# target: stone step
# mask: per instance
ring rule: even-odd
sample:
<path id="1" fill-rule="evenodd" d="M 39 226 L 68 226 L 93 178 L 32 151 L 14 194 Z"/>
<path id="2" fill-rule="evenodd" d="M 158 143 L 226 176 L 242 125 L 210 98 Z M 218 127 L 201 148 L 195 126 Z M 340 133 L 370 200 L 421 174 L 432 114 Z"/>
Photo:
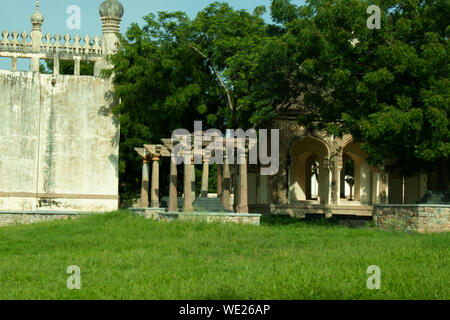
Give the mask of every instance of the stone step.
<path id="1" fill-rule="evenodd" d="M 199 211 L 218 212 L 227 212 L 220 199 L 218 198 L 205 198 L 199 197 L 201 198 L 196 198 L 196 199 L 193 205 L 195 211 Z"/>

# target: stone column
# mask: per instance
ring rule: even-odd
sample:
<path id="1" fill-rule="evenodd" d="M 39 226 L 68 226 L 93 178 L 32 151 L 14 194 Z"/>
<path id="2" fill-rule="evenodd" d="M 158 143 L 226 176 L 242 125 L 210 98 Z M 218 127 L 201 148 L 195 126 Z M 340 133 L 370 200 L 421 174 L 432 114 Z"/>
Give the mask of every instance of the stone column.
<path id="1" fill-rule="evenodd" d="M 345 163 L 343 160 L 343 165 L 341 170 L 340 179 L 340 198 L 342 195 L 345 199 L 345 189 L 346 185 L 345 176 Z"/>
<path id="2" fill-rule="evenodd" d="M 336 205 L 339 205 L 340 199 L 340 181 L 341 183 L 340 174 L 343 166 L 342 163 L 342 158 L 340 157 L 336 157 L 333 162 L 333 166 L 332 175 L 333 173 L 332 180 L 332 203 Z"/>
<path id="3" fill-rule="evenodd" d="M 55 56 L 53 62 L 54 62 L 53 73 L 55 75 L 59 75 L 60 71 L 60 63 L 59 54 L 55 54 Z"/>
<path id="4" fill-rule="evenodd" d="M 203 159 L 202 178 L 201 193 L 201 197 L 203 198 L 207 198 L 208 196 L 208 187 L 209 171 L 209 158 L 205 156 Z"/>
<path id="5" fill-rule="evenodd" d="M 75 76 L 79 76 L 80 74 L 81 59 L 80 57 L 76 57 L 74 60 L 74 74 Z"/>
<path id="6" fill-rule="evenodd" d="M 41 27 L 45 18 L 42 15 L 39 11 L 39 1 L 36 1 L 36 11 L 32 14 L 31 18 L 32 28 L 31 35 L 32 53 L 37 55 L 40 54 L 40 49 L 42 36 Z M 35 72 L 39 72 L 40 62 L 40 58 L 34 55 L 31 59 L 31 71 Z"/>
<path id="7" fill-rule="evenodd" d="M 221 164 L 217 164 L 217 197 L 222 200 L 223 200 L 223 166 L 225 166 Z"/>
<path id="8" fill-rule="evenodd" d="M 224 160 L 223 171 L 223 186 L 222 201 L 224 206 L 226 210 L 230 211 L 230 201 L 231 181 L 231 177 L 229 164 L 225 161 Z"/>
<path id="9" fill-rule="evenodd" d="M 192 173 L 191 164 L 189 163 L 185 163 L 184 166 L 184 198 L 183 211 L 186 212 L 191 212 L 193 211 L 192 198 L 192 194 L 191 190 L 192 184 L 191 171 Z"/>
<path id="10" fill-rule="evenodd" d="M 157 156 L 153 156 L 152 161 L 153 161 L 152 168 L 152 175 L 151 196 L 151 207 L 154 208 L 159 208 L 159 162 L 160 158 Z"/>
<path id="11" fill-rule="evenodd" d="M 149 166 L 148 161 L 147 159 L 143 159 L 142 173 L 141 190 L 141 207 L 146 208 L 149 206 Z"/>
<path id="12" fill-rule="evenodd" d="M 243 161 L 240 161 L 239 168 L 239 201 L 237 209 L 237 212 L 242 213 L 248 213 L 248 192 L 247 165 L 246 160 L 244 155 L 243 157 Z"/>
<path id="13" fill-rule="evenodd" d="M 118 36 L 117 36 L 120 32 L 120 24 L 124 13 L 124 9 L 122 4 L 117 0 L 106 0 L 101 3 L 99 10 L 102 23 L 102 37 L 101 42 L 103 58 L 96 61 L 94 67 L 94 75 L 98 77 L 101 73 L 101 70 L 106 69 L 112 68 L 112 65 L 103 57 L 107 56 L 115 54 L 117 51 L 118 40 Z"/>
<path id="14" fill-rule="evenodd" d="M 14 71 L 18 70 L 17 69 L 17 57 L 12 57 L 12 66 L 11 70 Z"/>
<path id="15" fill-rule="evenodd" d="M 319 192 L 320 204 L 328 205 L 332 203 L 332 198 L 331 198 L 333 190 L 332 183 L 332 173 L 331 166 L 330 162 L 331 162 L 329 158 L 325 157 L 324 159 L 320 161 L 319 174 Z"/>
<path id="16" fill-rule="evenodd" d="M 194 158 L 192 158 L 191 171 L 191 185 L 192 199 L 192 203 L 194 203 L 196 199 L 196 176 L 195 165 Z"/>
<path id="17" fill-rule="evenodd" d="M 178 207 L 177 194 L 177 166 L 174 159 L 170 158 L 170 177 L 169 196 L 169 200 L 168 211 L 171 212 L 177 212 Z"/>

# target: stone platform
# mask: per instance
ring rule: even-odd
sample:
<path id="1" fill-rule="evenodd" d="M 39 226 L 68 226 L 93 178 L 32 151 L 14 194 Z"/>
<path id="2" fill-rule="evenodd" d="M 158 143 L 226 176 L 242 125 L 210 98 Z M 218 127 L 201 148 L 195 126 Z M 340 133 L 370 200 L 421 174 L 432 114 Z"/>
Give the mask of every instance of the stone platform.
<path id="1" fill-rule="evenodd" d="M 374 221 L 377 226 L 397 229 L 415 231 L 421 233 L 448 232 L 450 231 L 450 205 L 440 204 L 419 204 L 413 205 L 407 204 L 403 205 L 399 204 L 391 204 L 387 205 L 374 205 Z"/>
<path id="2" fill-rule="evenodd" d="M 216 213 L 208 212 L 168 212 L 163 208 L 160 209 L 156 208 L 134 208 L 129 210 L 140 216 L 150 219 L 161 221 L 198 221 L 213 222 L 234 223 L 241 224 L 260 225 L 261 214 L 244 214 L 228 212 L 214 212 Z"/>
<path id="3" fill-rule="evenodd" d="M 373 206 L 365 205 L 331 205 L 315 204 L 304 202 L 298 202 L 294 203 L 282 205 L 277 204 L 263 205 L 249 205 L 250 212 L 260 212 L 267 215 L 287 215 L 296 218 L 304 218 L 308 215 L 323 215 L 329 218 L 336 216 L 372 217 L 373 213 Z"/>
<path id="4" fill-rule="evenodd" d="M 0 211 L 0 227 L 13 225 L 28 224 L 51 221 L 64 220 L 74 219 L 84 215 L 88 215 L 93 213 L 75 212 L 67 212 L 45 211 Z"/>

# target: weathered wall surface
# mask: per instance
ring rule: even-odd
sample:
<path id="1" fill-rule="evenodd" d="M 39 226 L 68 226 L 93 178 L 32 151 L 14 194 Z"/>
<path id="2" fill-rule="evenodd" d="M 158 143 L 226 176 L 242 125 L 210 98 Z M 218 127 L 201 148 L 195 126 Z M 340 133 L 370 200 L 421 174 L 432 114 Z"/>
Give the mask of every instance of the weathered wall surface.
<path id="1" fill-rule="evenodd" d="M 144 209 L 141 208 L 137 209 L 131 209 L 131 212 L 139 216 L 142 216 L 148 219 L 166 222 L 181 221 L 201 221 L 209 223 L 216 223 L 214 222 L 227 223 L 246 224 L 255 225 L 260 225 L 261 214 L 249 214 L 223 213 L 209 213 L 205 212 L 199 213 L 188 213 L 184 212 L 172 213 L 165 212 L 164 210 L 157 208 L 152 208 Z"/>
<path id="2" fill-rule="evenodd" d="M 375 224 L 378 226 L 398 229 L 415 231 L 423 233 L 434 232 L 446 232 L 450 231 L 450 205 L 398 205 L 392 204 L 390 205 L 375 205 L 373 217 Z"/>
<path id="3" fill-rule="evenodd" d="M 53 221 L 75 219 L 79 217 L 79 215 L 69 214 L 25 214 L 27 213 L 19 214 L 4 214 L 0 213 L 0 227 L 15 225 L 30 224 Z"/>
<path id="4" fill-rule="evenodd" d="M 118 166 L 119 124 L 111 112 L 112 106 L 116 103 L 113 93 L 113 87 L 110 81 L 97 77 L 85 76 L 47 75 L 29 72 L 12 72 L 0 70 L 0 210 L 46 210 L 69 211 L 108 211 L 118 209 Z"/>

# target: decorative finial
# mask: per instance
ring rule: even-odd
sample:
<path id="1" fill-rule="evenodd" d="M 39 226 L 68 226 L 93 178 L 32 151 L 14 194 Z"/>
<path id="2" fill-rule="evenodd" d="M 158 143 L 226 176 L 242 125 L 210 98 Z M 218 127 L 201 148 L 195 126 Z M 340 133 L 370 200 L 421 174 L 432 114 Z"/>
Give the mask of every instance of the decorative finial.
<path id="1" fill-rule="evenodd" d="M 39 0 L 36 0 L 36 11 L 32 14 L 31 19 L 32 24 L 33 26 L 33 30 L 40 30 L 40 28 L 44 20 L 44 18 L 40 12 L 39 11 Z"/>
<path id="2" fill-rule="evenodd" d="M 109 18 L 120 19 L 123 17 L 124 11 L 123 5 L 117 0 L 106 0 L 104 1 L 103 1 L 99 8 L 99 11 L 101 18 Z"/>

